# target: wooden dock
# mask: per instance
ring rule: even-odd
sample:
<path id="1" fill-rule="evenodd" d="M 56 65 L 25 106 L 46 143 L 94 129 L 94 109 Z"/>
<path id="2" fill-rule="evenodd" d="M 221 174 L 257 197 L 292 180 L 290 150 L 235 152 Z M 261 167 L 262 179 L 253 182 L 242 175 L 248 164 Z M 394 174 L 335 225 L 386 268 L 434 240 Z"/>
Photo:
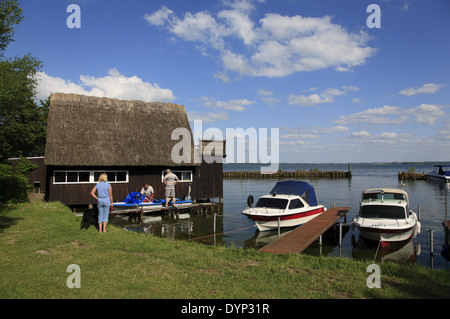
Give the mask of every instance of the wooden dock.
<path id="1" fill-rule="evenodd" d="M 188 204 L 175 204 L 175 206 L 169 205 L 168 207 L 162 206 L 150 207 L 146 207 L 145 209 L 141 206 L 136 206 L 136 208 L 132 208 L 124 210 L 114 210 L 110 212 L 110 214 L 119 215 L 124 215 L 132 213 L 138 213 L 142 216 L 147 213 L 161 213 L 170 211 L 187 210 L 196 210 L 205 211 L 208 209 L 212 210 L 215 204 L 217 203 L 211 202 L 207 203 L 197 203 L 186 205 Z"/>
<path id="2" fill-rule="evenodd" d="M 425 173 L 405 172 L 398 172 L 398 179 L 399 181 L 414 180 L 426 180 L 427 178 L 425 175 Z"/>
<path id="3" fill-rule="evenodd" d="M 291 179 L 295 179 L 308 178 L 313 179 L 315 178 L 340 179 L 344 178 L 349 179 L 353 176 L 350 170 L 348 171 L 284 171 L 279 171 L 272 174 L 263 174 L 259 171 L 250 171 L 228 172 L 223 172 L 223 178 L 226 179 Z"/>
<path id="4" fill-rule="evenodd" d="M 260 251 L 278 254 L 287 253 L 301 253 L 311 244 L 316 240 L 350 210 L 350 207 L 332 207 L 317 217 L 305 224 L 284 235 L 284 236 L 278 239 L 266 246 L 260 249 Z"/>

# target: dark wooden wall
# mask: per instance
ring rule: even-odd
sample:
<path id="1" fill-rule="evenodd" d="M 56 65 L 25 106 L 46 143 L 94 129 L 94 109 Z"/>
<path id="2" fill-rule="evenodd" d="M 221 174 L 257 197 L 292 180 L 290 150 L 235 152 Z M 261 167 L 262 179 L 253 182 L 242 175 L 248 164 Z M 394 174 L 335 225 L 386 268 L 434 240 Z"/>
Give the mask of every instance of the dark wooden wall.
<path id="1" fill-rule="evenodd" d="M 46 188 L 46 167 L 44 163 L 44 157 L 28 157 L 30 158 L 26 158 L 32 163 L 38 165 L 38 168 L 32 171 L 28 174 L 29 183 L 32 187 L 36 181 L 40 183 L 40 192 L 44 192 Z M 14 175 L 16 172 L 16 167 L 19 159 L 13 158 L 15 159 L 9 159 L 12 165 L 12 174 Z M 33 191 L 38 191 L 37 189 Z"/>
<path id="2" fill-rule="evenodd" d="M 198 199 L 219 198 L 223 198 L 223 164 L 214 162 L 210 164 L 203 162 L 194 177 L 195 182 L 193 186 L 193 198 Z"/>
<path id="3" fill-rule="evenodd" d="M 193 182 L 181 182 L 176 185 L 176 198 L 184 199 L 189 193 L 189 186 L 191 186 L 191 198 L 196 199 L 223 198 L 223 190 L 222 163 L 214 163 L 210 164 L 202 163 L 201 166 L 174 167 L 173 170 L 191 170 L 193 173 Z M 146 183 L 153 187 L 157 199 L 165 198 L 165 186 L 161 181 L 162 172 L 168 167 L 156 166 L 150 167 L 114 167 L 102 168 L 106 170 L 129 170 L 129 183 L 112 183 L 113 197 L 113 201 L 122 201 L 129 193 L 134 191 L 139 192 Z M 46 200 L 51 201 L 60 201 L 68 205 L 80 205 L 95 204 L 96 202 L 89 194 L 96 183 L 60 184 L 53 184 L 53 172 L 56 170 L 102 170 L 97 167 L 71 167 L 47 166 L 47 177 Z"/>

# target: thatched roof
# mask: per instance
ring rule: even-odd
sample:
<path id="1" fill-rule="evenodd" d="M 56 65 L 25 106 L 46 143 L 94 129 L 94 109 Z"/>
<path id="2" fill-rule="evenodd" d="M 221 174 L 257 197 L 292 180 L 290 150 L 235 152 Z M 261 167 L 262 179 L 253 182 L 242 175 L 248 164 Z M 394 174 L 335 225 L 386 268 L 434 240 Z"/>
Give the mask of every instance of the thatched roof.
<path id="1" fill-rule="evenodd" d="M 45 165 L 78 166 L 167 166 L 192 165 L 184 163 L 177 164 L 172 161 L 171 156 L 172 147 L 181 141 L 171 139 L 172 131 L 176 128 L 186 128 L 191 134 L 191 164 L 196 166 L 194 159 L 195 153 L 191 130 L 184 106 L 168 103 L 133 101 L 69 94 L 56 93 L 51 96 L 47 127 L 47 135 L 45 155 Z"/>

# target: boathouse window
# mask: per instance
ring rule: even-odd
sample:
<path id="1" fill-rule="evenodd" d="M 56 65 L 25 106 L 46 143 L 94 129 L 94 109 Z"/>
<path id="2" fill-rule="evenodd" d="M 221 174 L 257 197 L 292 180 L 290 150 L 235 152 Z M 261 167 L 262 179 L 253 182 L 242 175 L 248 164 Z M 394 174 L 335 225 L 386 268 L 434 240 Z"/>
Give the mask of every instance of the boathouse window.
<path id="1" fill-rule="evenodd" d="M 55 184 L 66 184 L 89 183 L 97 183 L 99 177 L 101 173 L 106 173 L 108 177 L 108 182 L 113 183 L 128 183 L 128 171 L 55 171 L 53 180 Z"/>
<path id="2" fill-rule="evenodd" d="M 128 177 L 127 179 L 128 172 L 126 171 L 95 171 L 94 174 L 94 182 L 98 182 L 99 177 L 102 173 L 106 173 L 107 174 L 108 182 L 112 183 L 117 182 L 128 182 Z"/>
<path id="3" fill-rule="evenodd" d="M 179 171 L 173 170 L 172 173 L 173 173 L 179 178 L 180 182 L 192 182 L 193 180 L 193 175 L 192 171 Z M 164 176 L 166 175 L 166 171 L 162 171 L 162 175 L 161 180 L 164 181 Z"/>

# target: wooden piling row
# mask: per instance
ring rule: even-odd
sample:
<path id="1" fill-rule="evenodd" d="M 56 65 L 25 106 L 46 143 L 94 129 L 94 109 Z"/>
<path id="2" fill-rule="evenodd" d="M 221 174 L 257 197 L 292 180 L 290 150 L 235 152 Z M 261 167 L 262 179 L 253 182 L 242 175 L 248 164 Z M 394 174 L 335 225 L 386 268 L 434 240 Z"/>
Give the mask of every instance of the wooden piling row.
<path id="1" fill-rule="evenodd" d="M 399 181 L 414 180 L 425 180 L 427 179 L 425 175 L 425 173 L 406 172 L 405 172 L 398 172 L 398 179 Z"/>
<path id="2" fill-rule="evenodd" d="M 236 172 L 223 172 L 224 179 L 281 179 L 290 178 L 294 179 L 305 178 L 312 178 L 310 179 L 319 178 L 337 179 L 350 178 L 352 177 L 351 171 L 346 172 L 344 171 L 281 171 L 271 174 L 262 174 L 258 171 L 240 171 Z"/>

